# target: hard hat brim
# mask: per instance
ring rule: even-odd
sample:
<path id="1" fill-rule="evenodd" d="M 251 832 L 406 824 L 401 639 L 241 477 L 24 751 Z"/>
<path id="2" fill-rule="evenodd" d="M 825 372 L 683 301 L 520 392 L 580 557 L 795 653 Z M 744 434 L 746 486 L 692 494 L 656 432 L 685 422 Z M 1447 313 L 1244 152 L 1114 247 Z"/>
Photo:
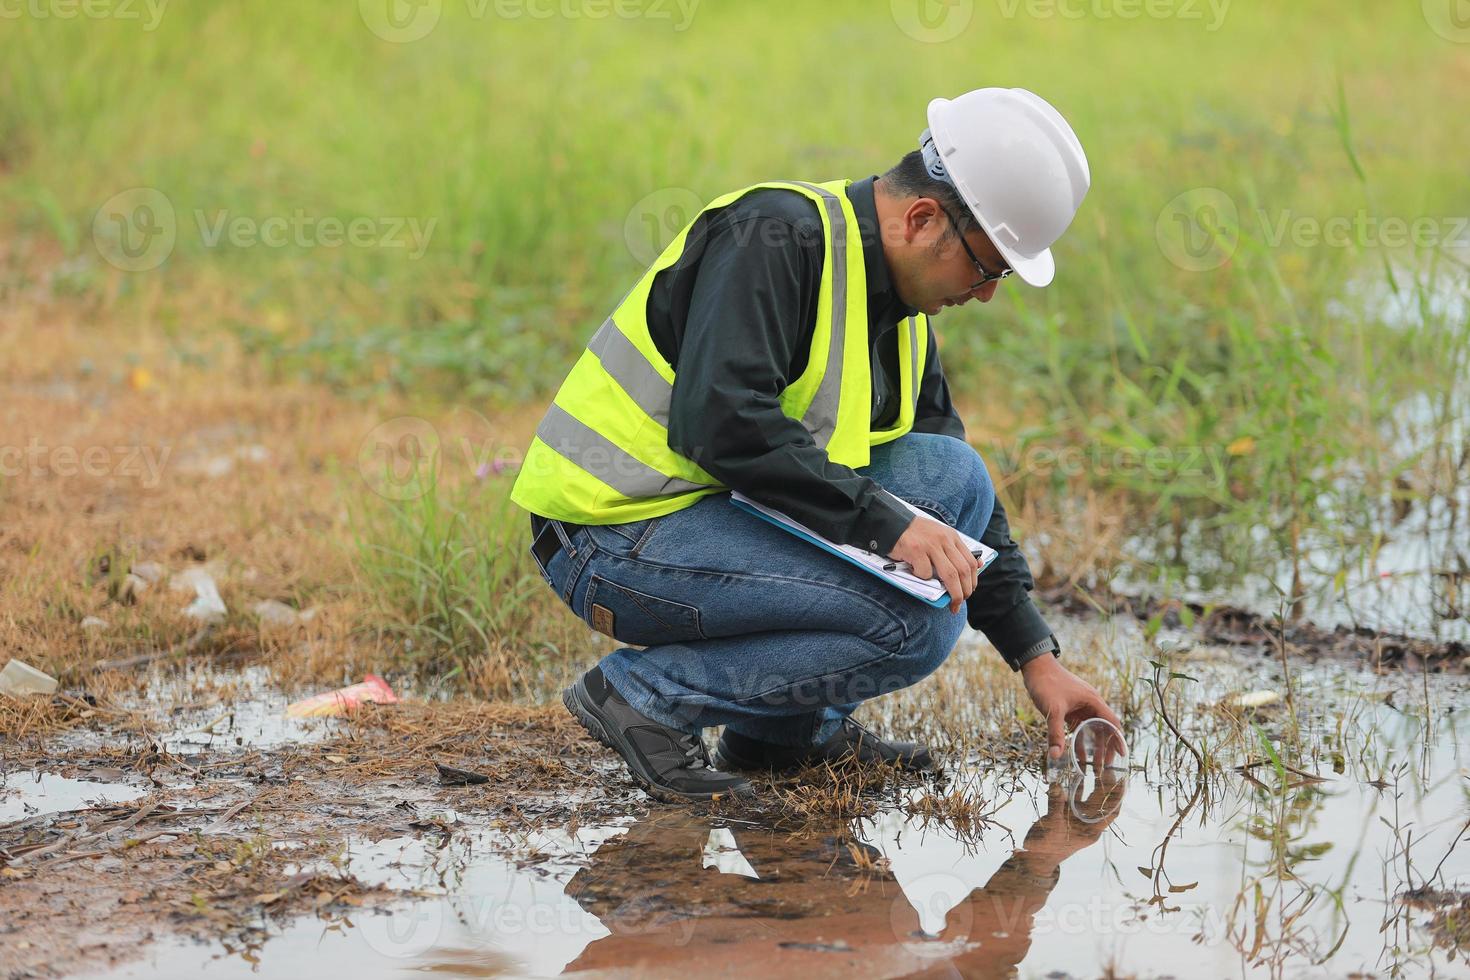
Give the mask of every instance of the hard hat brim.
<path id="1" fill-rule="evenodd" d="M 1002 246 L 984 220 L 972 207 L 972 213 L 996 249 L 1021 280 L 1034 287 L 1046 287 L 1053 281 L 1055 274 L 1055 262 L 1050 248 L 1044 250 L 1037 255 L 1028 257 Z"/>

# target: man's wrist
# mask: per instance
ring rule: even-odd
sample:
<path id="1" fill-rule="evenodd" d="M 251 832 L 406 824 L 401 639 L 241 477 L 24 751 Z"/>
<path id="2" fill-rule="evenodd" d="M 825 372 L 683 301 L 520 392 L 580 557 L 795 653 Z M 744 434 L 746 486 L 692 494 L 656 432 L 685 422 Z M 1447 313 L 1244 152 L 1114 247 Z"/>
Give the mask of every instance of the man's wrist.
<path id="1" fill-rule="evenodd" d="M 1039 669 L 1047 669 L 1058 665 L 1059 651 L 1059 645 L 1053 633 L 1025 650 L 1016 658 L 1016 669 L 1029 673 Z"/>
<path id="2" fill-rule="evenodd" d="M 897 502 L 898 498 L 880 487 L 861 516 L 846 543 L 879 554 L 888 555 L 916 516 Z"/>

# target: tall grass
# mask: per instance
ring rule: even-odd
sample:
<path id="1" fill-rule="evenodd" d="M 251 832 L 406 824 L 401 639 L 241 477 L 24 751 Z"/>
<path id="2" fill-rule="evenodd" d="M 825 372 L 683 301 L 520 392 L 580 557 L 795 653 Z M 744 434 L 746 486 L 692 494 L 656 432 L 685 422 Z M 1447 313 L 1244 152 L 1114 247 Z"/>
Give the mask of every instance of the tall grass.
<path id="1" fill-rule="evenodd" d="M 593 652 L 589 631 L 562 606 L 543 581 L 527 554 L 529 533 L 525 519 L 509 500 L 509 480 L 499 479 L 456 486 L 442 486 L 434 465 L 417 470 L 399 500 L 350 492 L 354 561 L 361 577 L 360 591 L 376 600 L 380 613 L 374 625 L 395 640 L 407 666 L 489 696 L 536 697 L 553 685 L 563 671 Z"/>

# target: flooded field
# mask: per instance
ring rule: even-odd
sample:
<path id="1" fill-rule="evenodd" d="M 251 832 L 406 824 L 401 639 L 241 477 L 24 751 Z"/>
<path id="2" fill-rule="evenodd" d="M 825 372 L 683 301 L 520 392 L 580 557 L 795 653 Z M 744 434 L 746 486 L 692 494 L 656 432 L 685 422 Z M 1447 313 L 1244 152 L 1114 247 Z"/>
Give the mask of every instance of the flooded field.
<path id="1" fill-rule="evenodd" d="M 1129 726 L 1131 765 L 1125 774 L 1048 781 L 1038 767 L 1041 744 L 994 653 L 967 645 L 931 681 L 871 705 L 879 729 L 927 738 L 948 760 L 939 779 L 830 771 L 763 785 L 759 800 L 739 808 L 653 805 L 627 781 L 615 760 L 552 709 L 517 709 L 406 702 L 353 721 L 282 722 L 282 704 L 257 671 L 188 675 L 148 687 L 152 704 L 215 687 L 238 698 L 234 708 L 134 714 L 131 730 L 79 724 L 53 735 L 47 760 L 9 769 L 1 798 L 7 881 L 0 894 L 12 931 L 7 975 L 222 977 L 348 971 L 367 976 L 741 975 L 866 976 L 1461 976 L 1470 928 L 1470 738 L 1464 676 L 1369 672 L 1358 665 L 1291 663 L 1203 645 L 1163 665 L 1135 630 L 1103 623 L 1070 623 L 1065 643 L 1072 656 L 1103 662 Z M 87 908 L 67 949 L 37 949 L 39 935 L 57 936 L 63 899 Z M 433 762 L 485 773 L 484 785 L 442 786 Z M 103 881 L 109 898 L 87 903 Z"/>

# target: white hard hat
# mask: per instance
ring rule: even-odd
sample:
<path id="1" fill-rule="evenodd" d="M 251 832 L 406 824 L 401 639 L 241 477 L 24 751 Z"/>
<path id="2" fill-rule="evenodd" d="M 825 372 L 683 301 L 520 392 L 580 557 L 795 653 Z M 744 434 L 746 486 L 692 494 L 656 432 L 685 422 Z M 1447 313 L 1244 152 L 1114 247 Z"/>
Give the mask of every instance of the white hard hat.
<path id="1" fill-rule="evenodd" d="M 1050 284 L 1056 270 L 1050 248 L 1072 221 L 1090 185 L 1090 170 L 1079 139 L 1061 114 L 1045 100 L 1025 89 L 992 87 L 973 90 L 953 100 L 934 99 L 927 108 L 929 128 L 920 140 L 930 174 L 953 184 L 997 249 L 1022 280 L 1035 287 Z"/>

